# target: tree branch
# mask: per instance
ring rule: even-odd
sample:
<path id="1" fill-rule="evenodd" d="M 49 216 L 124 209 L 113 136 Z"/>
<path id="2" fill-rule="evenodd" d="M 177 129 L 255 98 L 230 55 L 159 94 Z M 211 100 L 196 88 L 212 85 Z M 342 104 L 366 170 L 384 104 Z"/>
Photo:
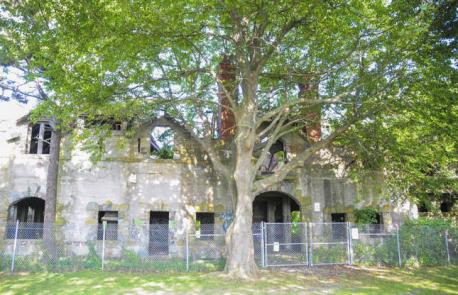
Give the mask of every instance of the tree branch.
<path id="1" fill-rule="evenodd" d="M 282 181 L 292 170 L 302 166 L 306 160 L 314 155 L 318 151 L 332 143 L 337 137 L 346 131 L 354 124 L 358 121 L 378 111 L 378 109 L 369 111 L 362 115 L 355 117 L 346 124 L 342 126 L 335 131 L 330 135 L 324 139 L 314 144 L 310 147 L 298 155 L 285 165 L 278 171 L 274 174 L 268 177 L 255 181 L 253 186 L 254 194 L 255 195 L 260 192 L 271 187 L 276 184 Z"/>
<path id="2" fill-rule="evenodd" d="M 229 170 L 222 162 L 219 155 L 212 142 L 200 138 L 194 133 L 190 127 L 185 124 L 181 124 L 174 118 L 170 116 L 166 115 L 161 118 L 161 119 L 165 120 L 172 125 L 173 128 L 182 132 L 190 136 L 192 140 L 196 141 L 199 145 L 202 150 L 208 155 L 216 171 L 220 174 L 226 177 L 230 176 Z"/>
<path id="3" fill-rule="evenodd" d="M 280 117 L 276 118 L 277 123 L 275 129 L 272 133 L 268 140 L 268 141 L 261 151 L 260 157 L 258 159 L 254 167 L 253 172 L 255 175 L 267 157 L 267 155 L 269 151 L 272 146 L 276 141 L 278 137 L 279 136 L 277 136 L 283 126 L 283 123 L 286 121 L 287 117 L 285 114 L 287 114 L 287 112 L 282 116 L 278 116 Z M 271 124 L 269 127 L 273 126 Z"/>

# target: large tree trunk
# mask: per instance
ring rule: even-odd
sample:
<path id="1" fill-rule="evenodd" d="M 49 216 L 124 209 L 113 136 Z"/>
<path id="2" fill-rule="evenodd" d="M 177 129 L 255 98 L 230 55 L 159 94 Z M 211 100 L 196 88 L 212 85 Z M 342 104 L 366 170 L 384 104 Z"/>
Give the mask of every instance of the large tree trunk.
<path id="1" fill-rule="evenodd" d="M 57 187 L 59 166 L 59 162 L 61 139 L 61 134 L 60 130 L 53 128 L 51 139 L 48 169 L 47 178 L 46 189 L 45 204 L 44 223 L 54 223 L 56 218 L 57 191 Z"/>
<path id="2" fill-rule="evenodd" d="M 231 277 L 242 279 L 252 279 L 257 277 L 257 267 L 255 263 L 252 230 L 252 214 L 253 210 L 252 201 L 252 186 L 250 178 L 245 178 L 245 179 L 237 177 L 238 171 L 235 172 L 236 176 L 237 200 L 234 220 L 229 228 L 226 237 L 226 247 L 227 253 L 226 270 Z M 245 174 L 245 171 L 240 171 L 239 174 Z M 250 170 L 248 166 L 246 170 Z"/>
<path id="3" fill-rule="evenodd" d="M 61 131 L 59 130 L 52 124 L 52 134 L 51 138 L 49 160 L 47 178 L 45 202 L 44 223 L 43 237 L 45 248 L 48 254 L 47 259 L 54 261 L 57 254 L 55 242 L 55 224 L 56 216 L 57 194 L 58 178 L 61 136 Z"/>
<path id="4" fill-rule="evenodd" d="M 253 126 L 252 122 L 253 116 L 247 115 L 240 120 L 247 123 L 239 125 L 235 141 L 236 153 L 234 173 L 234 179 L 236 191 L 236 199 L 234 219 L 230 227 L 226 236 L 226 247 L 227 253 L 226 270 L 230 276 L 240 279 L 253 279 L 257 277 L 257 267 L 255 263 L 252 231 L 253 195 L 252 151 L 254 146 L 255 138 L 254 132 L 250 126 Z"/>

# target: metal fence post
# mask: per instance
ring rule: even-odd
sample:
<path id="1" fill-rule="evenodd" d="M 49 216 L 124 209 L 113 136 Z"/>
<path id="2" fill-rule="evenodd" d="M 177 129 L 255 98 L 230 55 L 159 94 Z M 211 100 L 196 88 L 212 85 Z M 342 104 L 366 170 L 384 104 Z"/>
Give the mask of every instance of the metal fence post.
<path id="1" fill-rule="evenodd" d="M 348 257 L 349 265 L 352 265 L 353 263 L 353 254 L 352 241 L 351 224 L 350 222 L 347 222 L 347 233 L 348 251 Z"/>
<path id="2" fill-rule="evenodd" d="M 267 235 L 267 229 L 268 223 L 264 223 L 264 238 L 263 238 L 265 242 L 264 243 L 263 252 L 264 250 L 264 266 L 268 267 L 268 250 L 267 246 L 268 242 Z"/>
<path id="3" fill-rule="evenodd" d="M 19 224 L 19 220 L 17 220 L 15 229 L 15 233 L 13 249 L 11 265 L 11 272 L 14 272 L 15 262 L 15 258 L 17 245 L 18 231 Z"/>
<path id="4" fill-rule="evenodd" d="M 105 247 L 106 231 L 106 226 L 107 222 L 105 221 L 103 221 L 102 226 L 103 230 L 102 241 L 102 266 L 101 264 L 102 272 L 104 269 L 105 252 Z"/>
<path id="5" fill-rule="evenodd" d="M 445 233 L 444 238 L 445 236 L 445 242 L 447 257 L 447 263 L 450 264 L 450 255 L 448 241 L 448 230 L 446 230 Z"/>
<path id="6" fill-rule="evenodd" d="M 397 225 L 396 228 L 397 247 L 398 251 L 398 259 L 399 267 L 401 267 L 402 266 L 401 253 L 400 241 L 399 232 L 399 225 Z"/>
<path id="7" fill-rule="evenodd" d="M 309 259 L 308 246 L 309 248 L 308 241 L 308 223 L 303 223 L 303 225 L 305 233 L 305 251 L 307 264 L 309 265 Z"/>
<path id="8" fill-rule="evenodd" d="M 261 248 L 260 246 L 261 254 L 261 266 L 264 267 L 265 267 L 264 246 L 264 221 L 262 221 L 261 224 Z"/>
<path id="9" fill-rule="evenodd" d="M 308 223 L 309 227 L 310 244 L 310 249 L 309 254 L 310 252 L 309 261 L 309 265 L 312 266 L 313 266 L 313 223 Z"/>
<path id="10" fill-rule="evenodd" d="M 188 229 L 186 229 L 185 232 L 185 236 L 186 252 L 186 271 L 189 271 L 189 240 Z"/>

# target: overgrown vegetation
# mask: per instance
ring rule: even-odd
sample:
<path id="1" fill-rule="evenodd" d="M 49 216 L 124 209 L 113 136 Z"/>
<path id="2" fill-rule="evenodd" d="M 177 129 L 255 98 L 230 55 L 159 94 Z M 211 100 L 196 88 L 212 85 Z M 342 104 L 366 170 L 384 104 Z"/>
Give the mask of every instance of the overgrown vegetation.
<path id="1" fill-rule="evenodd" d="M 415 220 L 407 220 L 399 229 L 399 243 L 402 266 L 411 267 L 442 265 L 448 264 L 447 245 L 448 242 L 451 263 L 456 263 L 458 259 L 458 228 L 454 219 L 430 218 L 420 218 Z M 362 242 L 357 240 L 353 240 L 354 262 L 357 264 L 395 266 L 399 265 L 398 249 L 396 232 L 392 232 L 391 235 L 377 236 L 371 237 L 371 241 Z"/>
<path id="2" fill-rule="evenodd" d="M 160 159 L 173 159 L 174 153 L 172 149 L 172 148 L 165 146 L 156 151 L 153 151 L 151 152 L 153 156 L 155 156 Z"/>
<path id="3" fill-rule="evenodd" d="M 5 68 L 0 85 L 3 91 L 0 99 L 14 98 L 23 101 L 33 97 L 46 101 L 36 109 L 34 116 L 54 118 L 54 132 L 71 132 L 80 116 L 104 116 L 135 122 L 156 118 L 165 111 L 176 128 L 190 136 L 212 165 L 212 171 L 228 182 L 226 196 L 233 201 L 234 218 L 227 232 L 227 269 L 235 276 L 252 279 L 256 274 L 251 236 L 252 204 L 255 195 L 282 182 L 289 174 L 302 166 L 324 148 L 332 151 L 336 147 L 348 156 L 344 164 L 355 172 L 385 169 L 392 189 L 403 196 L 458 190 L 456 180 L 458 111 L 456 107 L 456 29 L 456 1 L 374 1 L 369 4 L 361 1 L 88 1 L 82 10 L 79 1 L 25 1 L 7 0 L 1 2 L 0 64 Z M 290 132 L 302 133 L 308 142 L 307 148 L 295 151 L 296 156 L 262 179 L 256 177 L 272 145 Z M 52 222 L 55 218 L 54 210 L 57 191 L 59 144 L 57 139 L 51 150 L 47 200 L 52 200 L 46 208 L 45 220 Z M 217 133 L 216 123 L 221 110 L 231 117 L 235 125 Z M 321 138 L 320 124 L 323 116 L 328 123 L 327 136 Z M 106 135 L 102 135 L 90 148 L 96 153 L 102 145 Z M 10 79 L 8 72 L 18 72 L 16 79 Z M 229 71 L 220 76 L 221 64 Z M 223 93 L 218 101 L 217 92 Z"/>
<path id="4" fill-rule="evenodd" d="M 348 254 L 347 250 L 346 245 L 340 244 L 333 245 L 321 245 L 317 247 L 314 247 L 310 254 L 312 257 L 313 265 L 320 264 L 335 263 L 344 264 L 348 262 Z"/>
<path id="5" fill-rule="evenodd" d="M 377 222 L 378 209 L 371 207 L 365 207 L 367 208 L 357 209 L 354 210 L 355 222 L 359 224 L 376 224 Z"/>

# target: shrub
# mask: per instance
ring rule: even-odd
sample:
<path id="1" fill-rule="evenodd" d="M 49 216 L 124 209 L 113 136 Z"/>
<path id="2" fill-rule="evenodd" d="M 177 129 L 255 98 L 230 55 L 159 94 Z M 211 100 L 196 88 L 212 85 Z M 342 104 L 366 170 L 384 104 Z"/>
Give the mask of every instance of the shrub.
<path id="1" fill-rule="evenodd" d="M 84 258 L 84 260 L 83 265 L 85 269 L 100 269 L 102 264 L 101 258 L 98 256 L 94 244 L 90 242 L 87 243 L 87 244 L 89 251 L 88 255 Z"/>
<path id="2" fill-rule="evenodd" d="M 410 266 L 419 265 L 439 265 L 447 263 L 447 258 L 444 233 L 445 230 L 443 226 L 428 226 L 411 223 L 407 223 L 402 225 L 399 232 L 402 261 L 409 262 Z"/>
<path id="3" fill-rule="evenodd" d="M 312 254 L 312 259 L 314 264 L 325 263 L 343 263 L 347 262 L 348 256 L 347 249 L 346 245 L 320 245 L 320 246 L 313 248 Z"/>
<path id="4" fill-rule="evenodd" d="M 367 208 L 359 209 L 355 209 L 354 212 L 355 219 L 356 223 L 363 224 L 376 224 L 377 220 L 378 210 L 372 207 L 365 207 Z"/>
<path id="5" fill-rule="evenodd" d="M 160 159 L 173 159 L 174 153 L 172 148 L 167 146 L 165 146 L 163 147 L 157 151 L 154 151 L 152 154 L 156 156 Z"/>

